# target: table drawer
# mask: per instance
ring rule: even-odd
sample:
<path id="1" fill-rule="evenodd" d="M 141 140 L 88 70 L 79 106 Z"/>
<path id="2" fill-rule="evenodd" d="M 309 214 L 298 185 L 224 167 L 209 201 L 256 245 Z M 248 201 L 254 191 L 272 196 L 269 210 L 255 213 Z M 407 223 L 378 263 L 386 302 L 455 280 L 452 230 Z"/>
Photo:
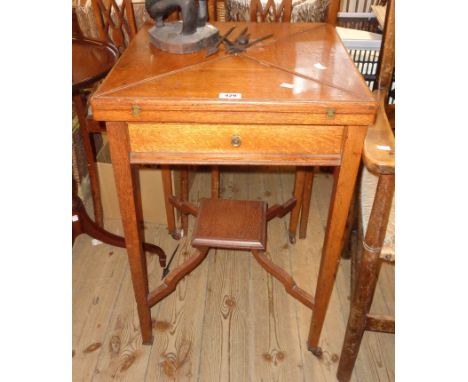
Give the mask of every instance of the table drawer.
<path id="1" fill-rule="evenodd" d="M 310 163 L 316 163 L 324 161 L 330 164 L 337 164 L 340 154 L 343 131 L 343 126 L 266 125 L 221 125 L 203 124 L 199 125 L 183 124 L 156 124 L 129 124 L 129 133 L 132 156 L 132 162 L 146 162 L 145 158 L 162 163 L 241 163 L 248 164 L 253 161 L 258 162 L 285 164 L 284 162 L 295 164 L 299 162 Z"/>

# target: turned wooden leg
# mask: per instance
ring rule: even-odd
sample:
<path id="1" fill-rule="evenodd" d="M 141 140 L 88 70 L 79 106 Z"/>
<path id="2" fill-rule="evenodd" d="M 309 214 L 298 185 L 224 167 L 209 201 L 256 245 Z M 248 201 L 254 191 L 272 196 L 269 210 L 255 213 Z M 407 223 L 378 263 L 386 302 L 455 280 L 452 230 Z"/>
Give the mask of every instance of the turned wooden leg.
<path id="1" fill-rule="evenodd" d="M 85 96 L 81 94 L 73 94 L 73 99 L 80 126 L 80 131 L 82 135 L 83 143 L 85 153 L 87 162 L 87 166 L 90 182 L 91 193 L 93 202 L 94 216 L 96 222 L 99 226 L 103 227 L 103 210 L 102 208 L 98 174 L 95 158 L 95 152 L 94 145 L 91 138 L 91 134 L 88 129 L 86 117 L 87 113 Z"/>
<path id="2" fill-rule="evenodd" d="M 122 122 L 108 122 L 107 127 L 110 149 L 121 215 L 133 286 L 137 307 L 143 344 L 152 344 L 152 328 L 150 306 L 147 301 L 148 293 L 148 280 L 146 258 L 143 252 L 142 245 L 141 234 L 138 223 L 138 217 L 137 204 L 135 196 L 135 186 L 129 158 L 129 141 L 127 124 Z"/>
<path id="3" fill-rule="evenodd" d="M 367 253 L 364 250 L 363 258 L 361 263 L 362 267 L 359 271 L 355 288 L 355 293 L 352 300 L 346 331 L 345 337 L 341 353 L 340 360 L 337 372 L 337 379 L 341 382 L 346 382 L 350 380 L 357 357 L 362 339 L 365 330 L 367 313 L 369 312 L 377 281 L 381 263 L 378 253 Z"/>
<path id="4" fill-rule="evenodd" d="M 315 167 L 309 167 L 305 169 L 305 175 L 303 191 L 302 198 L 302 206 L 300 223 L 299 238 L 304 240 L 306 237 L 308 223 L 313 184 L 314 175 Z"/>
<path id="5" fill-rule="evenodd" d="M 380 253 L 384 240 L 385 236 L 392 203 L 394 190 L 394 175 L 380 175 L 373 206 L 369 220 L 368 227 L 363 244 L 363 250 L 353 296 L 344 340 L 337 373 L 337 377 L 340 382 L 348 382 L 351 378 L 352 373 L 357 357 L 362 339 L 368 320 L 368 314 L 370 310 L 381 266 Z"/>
<path id="6" fill-rule="evenodd" d="M 297 202 L 296 205 L 291 212 L 290 218 L 289 231 L 289 240 L 293 245 L 296 241 L 296 234 L 298 222 L 302 204 L 302 197 L 304 185 L 305 173 L 304 169 L 297 167 L 295 174 L 295 181 L 293 194 Z"/>
<path id="7" fill-rule="evenodd" d="M 211 169 L 211 198 L 213 199 L 217 199 L 220 197 L 219 196 L 220 174 L 218 166 L 212 166 Z"/>
<path id="8" fill-rule="evenodd" d="M 318 356 L 322 353 L 318 345 L 328 305 L 331 295 L 341 254 L 343 235 L 356 177 L 360 161 L 363 143 L 367 129 L 365 126 L 353 126 L 345 128 L 344 133 L 345 142 L 341 160 L 341 166 L 336 169 L 336 173 L 328 218 L 327 228 L 323 247 L 321 260 L 315 295 L 315 306 L 312 317 L 308 340 L 308 349 Z"/>
<path id="9" fill-rule="evenodd" d="M 189 191 L 188 188 L 188 168 L 184 167 L 186 168 L 181 169 L 180 179 L 181 199 L 182 202 L 188 202 Z M 181 222 L 182 226 L 183 234 L 185 237 L 188 233 L 188 214 L 181 212 Z"/>

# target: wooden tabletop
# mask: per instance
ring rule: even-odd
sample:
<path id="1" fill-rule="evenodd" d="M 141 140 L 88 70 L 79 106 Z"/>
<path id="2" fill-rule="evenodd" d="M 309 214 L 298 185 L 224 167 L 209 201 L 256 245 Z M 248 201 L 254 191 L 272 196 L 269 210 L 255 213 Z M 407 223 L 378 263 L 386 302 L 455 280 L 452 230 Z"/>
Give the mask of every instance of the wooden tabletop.
<path id="1" fill-rule="evenodd" d="M 373 116 L 377 108 L 376 102 L 348 54 L 334 28 L 325 23 L 214 23 L 222 35 L 233 25 L 237 29 L 230 35 L 234 37 L 247 25 L 252 40 L 271 33 L 273 37 L 251 47 L 244 54 L 226 55 L 222 46 L 217 54 L 206 58 L 206 51 L 182 55 L 167 53 L 152 46 L 148 37 L 149 23 L 143 27 L 96 92 L 92 100 L 94 116 L 97 120 L 116 121 L 152 121 L 163 112 L 177 111 L 198 112 L 252 112 L 260 110 L 264 113 L 319 113 L 325 115 L 330 108 L 338 114 L 367 114 Z M 272 119 L 264 114 L 265 118 L 257 116 L 259 124 Z M 226 92 L 235 99 L 223 98 Z M 139 113 L 131 113 L 136 104 Z"/>
<path id="2" fill-rule="evenodd" d="M 118 53 L 116 49 L 110 45 L 95 40 L 72 37 L 72 75 L 73 91 L 74 93 L 81 88 L 89 85 L 99 80 L 105 76 L 116 62 L 118 57 Z"/>

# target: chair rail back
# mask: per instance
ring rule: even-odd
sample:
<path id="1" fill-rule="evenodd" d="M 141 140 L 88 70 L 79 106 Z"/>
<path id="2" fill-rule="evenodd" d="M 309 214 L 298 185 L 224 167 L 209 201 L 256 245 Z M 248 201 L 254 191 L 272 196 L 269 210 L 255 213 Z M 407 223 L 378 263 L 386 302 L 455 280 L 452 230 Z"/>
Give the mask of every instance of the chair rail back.
<path id="1" fill-rule="evenodd" d="M 292 0 L 283 0 L 278 7 L 274 0 L 268 0 L 264 7 L 261 0 L 251 0 L 250 5 L 250 21 L 255 22 L 263 22 L 267 21 L 278 22 L 290 22 L 291 18 L 292 4 Z"/>
<path id="2" fill-rule="evenodd" d="M 131 0 L 123 0 L 120 8 L 115 0 L 92 0 L 92 4 L 100 39 L 104 41 L 113 43 L 118 48 L 119 52 L 123 52 L 137 32 L 133 8 Z"/>
<path id="3" fill-rule="evenodd" d="M 255 22 L 263 22 L 267 21 L 276 22 L 291 22 L 292 9 L 293 7 L 292 0 L 282 0 L 279 5 L 273 0 L 268 0 L 264 6 L 261 0 L 251 0 L 250 5 L 250 21 Z M 329 0 L 327 13 L 324 21 L 335 26 L 340 5 L 340 0 Z"/>

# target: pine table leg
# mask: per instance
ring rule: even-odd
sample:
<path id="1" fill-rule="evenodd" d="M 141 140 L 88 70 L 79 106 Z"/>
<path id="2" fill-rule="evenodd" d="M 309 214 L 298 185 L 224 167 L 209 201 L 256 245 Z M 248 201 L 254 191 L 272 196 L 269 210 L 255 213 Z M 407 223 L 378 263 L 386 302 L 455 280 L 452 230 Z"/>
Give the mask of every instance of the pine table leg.
<path id="1" fill-rule="evenodd" d="M 138 222 L 138 212 L 135 194 L 136 188 L 132 170 L 130 165 L 129 152 L 129 141 L 127 124 L 122 122 L 107 122 L 107 129 L 116 185 L 128 256 L 133 286 L 138 312 L 143 343 L 148 344 L 152 344 L 152 328 L 150 306 L 147 301 L 148 295 L 148 279 L 146 259 L 142 247 L 142 240 Z"/>
<path id="2" fill-rule="evenodd" d="M 327 309 L 331 295 L 342 250 L 344 231 L 354 187 L 355 181 L 359 166 L 364 138 L 367 130 L 367 126 L 351 126 L 344 129 L 344 140 L 345 138 L 340 166 L 337 169 L 328 217 L 327 228 L 325 237 L 315 295 L 315 306 L 312 317 L 308 340 L 308 349 L 317 356 L 321 355 L 321 350 L 318 345 Z"/>

